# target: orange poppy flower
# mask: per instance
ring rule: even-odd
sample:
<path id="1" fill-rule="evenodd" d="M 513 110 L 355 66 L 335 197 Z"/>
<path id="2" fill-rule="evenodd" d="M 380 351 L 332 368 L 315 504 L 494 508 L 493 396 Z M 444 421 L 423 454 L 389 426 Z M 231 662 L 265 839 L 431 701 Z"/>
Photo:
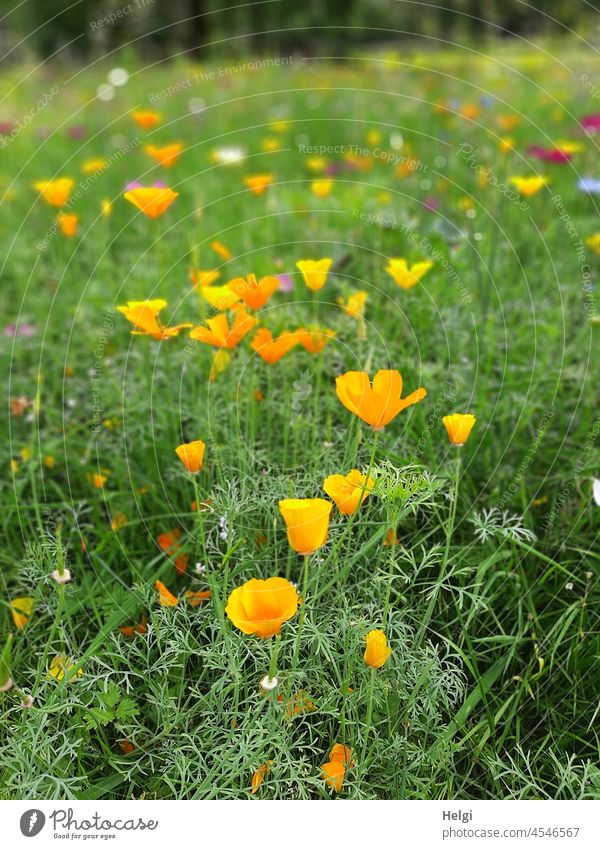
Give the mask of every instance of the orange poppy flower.
<path id="1" fill-rule="evenodd" d="M 244 183 L 252 193 L 258 196 L 264 194 L 268 187 L 273 181 L 273 176 L 270 174 L 260 174 L 258 175 L 250 176 L 244 180 Z"/>
<path id="2" fill-rule="evenodd" d="M 336 743 L 330 751 L 329 756 L 330 762 L 338 762 L 350 768 L 354 767 L 354 762 L 352 760 L 352 750 L 351 748 L 340 743 Z"/>
<path id="3" fill-rule="evenodd" d="M 476 421 L 476 417 L 471 414 L 465 414 L 455 413 L 455 414 L 444 416 L 442 421 L 447 431 L 451 444 L 460 447 L 465 444 Z"/>
<path id="4" fill-rule="evenodd" d="M 385 269 L 399 286 L 404 289 L 409 289 L 417 285 L 421 278 L 433 267 L 433 263 L 425 261 L 415 263 L 410 267 L 405 259 L 401 258 L 390 258 Z"/>
<path id="5" fill-rule="evenodd" d="M 322 351 L 328 341 L 336 336 L 335 330 L 327 329 L 319 329 L 313 328 L 309 329 L 301 328 L 295 332 L 299 344 L 303 346 L 308 352 L 314 354 Z"/>
<path id="6" fill-rule="evenodd" d="M 178 598 L 172 594 L 164 584 L 164 583 L 157 579 L 154 585 L 159 594 L 159 604 L 162 606 L 176 606 L 178 603 Z"/>
<path id="7" fill-rule="evenodd" d="M 129 754 L 135 750 L 135 745 L 127 740 L 119 740 L 118 744 L 121 750 L 125 754 Z"/>
<path id="8" fill-rule="evenodd" d="M 231 326 L 225 313 L 221 313 L 206 321 L 206 327 L 194 327 L 190 332 L 190 338 L 219 348 L 230 349 L 235 348 L 253 327 L 258 323 L 257 319 L 250 315 L 245 310 L 241 309 L 236 311 Z"/>
<path id="9" fill-rule="evenodd" d="M 88 478 L 89 480 L 96 489 L 102 489 L 107 481 L 108 479 L 108 473 L 92 472 L 94 473 L 89 473 Z"/>
<path id="10" fill-rule="evenodd" d="M 182 532 L 178 528 L 171 531 L 165 532 L 159 535 L 156 541 L 160 548 L 172 559 L 174 559 L 174 564 L 176 569 L 179 574 L 183 574 L 187 569 L 189 559 L 189 555 L 185 553 L 177 554 L 181 550 L 181 546 L 178 542 Z"/>
<path id="11" fill-rule="evenodd" d="M 270 331 L 266 328 L 261 328 L 254 337 L 251 343 L 251 348 L 267 363 L 271 365 L 276 363 L 284 356 L 292 350 L 298 342 L 296 334 L 288 331 L 282 333 L 281 335 L 274 339 Z"/>
<path id="12" fill-rule="evenodd" d="M 310 185 L 311 190 L 313 194 L 316 198 L 323 199 L 328 197 L 331 192 L 333 185 L 333 180 L 314 180 Z"/>
<path id="13" fill-rule="evenodd" d="M 248 274 L 245 279 L 241 277 L 231 280 L 228 284 L 229 288 L 244 302 L 246 306 L 253 310 L 258 310 L 268 301 L 271 296 L 278 288 L 280 284 L 280 280 L 274 276 L 267 276 L 258 280 L 254 274 Z"/>
<path id="14" fill-rule="evenodd" d="M 196 440 L 189 443 L 184 443 L 180 445 L 175 449 L 178 456 L 185 467 L 190 473 L 195 474 L 199 472 L 202 467 L 205 448 L 205 443 L 201 440 Z"/>
<path id="15" fill-rule="evenodd" d="M 413 392 L 405 398 L 401 398 L 403 382 L 401 374 L 396 370 L 379 370 L 374 377 L 371 385 L 369 375 L 365 372 L 348 372 L 336 379 L 336 392 L 339 399 L 345 407 L 368 424 L 375 430 L 381 430 L 404 409 L 421 401 L 427 393 L 422 387 Z"/>
<path id="16" fill-rule="evenodd" d="M 60 214 L 57 219 L 57 222 L 62 233 L 67 237 L 73 237 L 77 231 L 79 219 L 78 215 L 72 214 Z"/>
<path id="17" fill-rule="evenodd" d="M 387 661 L 391 653 L 391 650 L 388 645 L 385 633 L 379 629 L 372 629 L 366 636 L 366 646 L 364 656 L 365 663 L 372 668 L 377 669 L 382 667 Z"/>
<path id="18" fill-rule="evenodd" d="M 322 766 L 322 777 L 325 781 L 326 785 L 338 792 L 340 792 L 342 788 L 346 769 L 343 763 L 339 761 L 329 761 Z"/>
<path id="19" fill-rule="evenodd" d="M 296 716 L 300 716 L 317 710 L 317 707 L 304 689 L 292 694 L 292 695 L 287 701 L 285 707 L 286 719 L 291 720 Z M 284 696 L 281 694 L 277 696 L 277 702 L 283 702 Z"/>
<path id="20" fill-rule="evenodd" d="M 352 318 L 360 319 L 364 316 L 368 294 L 365 290 L 359 290 L 348 297 L 346 301 L 342 299 L 337 300 L 343 311 Z"/>
<path id="21" fill-rule="evenodd" d="M 117 513 L 112 517 L 111 522 L 111 529 L 116 532 L 126 525 L 128 520 L 126 515 L 123 513 Z"/>
<path id="22" fill-rule="evenodd" d="M 286 499 L 279 501 L 279 508 L 286 524 L 288 541 L 291 547 L 299 553 L 306 556 L 321 548 L 327 540 L 332 503 L 324 499 L 317 498 L 315 499 Z"/>
<path id="23" fill-rule="evenodd" d="M 142 635 L 146 633 L 147 629 L 146 620 L 144 616 L 142 616 L 140 621 L 138 624 L 130 626 L 124 626 L 119 628 L 120 633 L 127 637 L 132 638 L 136 635 Z"/>
<path id="24" fill-rule="evenodd" d="M 373 479 L 364 475 L 358 469 L 353 469 L 345 476 L 339 474 L 328 476 L 325 480 L 323 486 L 324 490 L 333 500 L 342 514 L 351 515 L 360 507 L 372 490 L 375 484 Z"/>
<path id="25" fill-rule="evenodd" d="M 124 198 L 131 203 L 147 216 L 150 218 L 155 219 L 162 215 L 179 195 L 170 188 L 162 187 L 142 187 L 129 190 L 124 193 Z"/>
<path id="26" fill-rule="evenodd" d="M 195 607 L 199 606 L 203 601 L 210 599 L 212 594 L 210 590 L 204 591 L 195 591 L 189 590 L 184 593 L 184 597 L 186 601 L 190 606 Z"/>
<path id="27" fill-rule="evenodd" d="M 319 260 L 302 260 L 297 262 L 296 266 L 301 272 L 306 285 L 310 290 L 315 291 L 320 290 L 325 284 L 330 267 L 333 261 L 332 257 Z"/>
<path id="28" fill-rule="evenodd" d="M 265 777 L 271 769 L 274 760 L 269 760 L 264 764 L 259 767 L 254 773 L 252 779 L 252 788 L 251 793 L 254 794 L 256 793 L 259 787 L 263 782 Z"/>
<path id="29" fill-rule="evenodd" d="M 232 256 L 231 252 L 224 244 L 217 240 L 214 240 L 210 245 L 211 249 L 216 253 L 223 259 L 227 261 L 231 260 Z"/>
<path id="30" fill-rule="evenodd" d="M 168 303 L 162 299 L 139 301 L 129 301 L 126 306 L 120 306 L 116 308 L 133 324 L 135 329 L 131 331 L 133 335 L 148 335 L 157 340 L 163 340 L 177 336 L 182 330 L 193 326 L 190 322 L 171 327 L 166 327 L 161 324 L 158 318 L 158 314 Z"/>
<path id="31" fill-rule="evenodd" d="M 132 115 L 133 119 L 138 126 L 143 129 L 151 129 L 159 123 L 160 119 L 160 113 L 148 110 L 137 110 L 139 111 L 134 111 Z"/>
<path id="32" fill-rule="evenodd" d="M 67 201 L 75 181 L 64 177 L 60 179 L 51 181 L 39 181 L 34 184 L 34 188 L 38 191 L 44 200 L 50 205 L 57 208 L 63 206 Z"/>
<path id="33" fill-rule="evenodd" d="M 225 611 L 232 624 L 246 634 L 253 634 L 262 638 L 267 638 L 279 633 L 283 624 L 295 616 L 298 606 L 298 595 L 295 586 L 283 577 L 272 577 L 265 580 L 252 579 L 231 592 Z"/>
<path id="34" fill-rule="evenodd" d="M 203 270 L 191 268 L 189 270 L 189 276 L 194 287 L 206 287 L 211 286 L 214 281 L 219 278 L 220 272 L 217 270 Z"/>
<path id="35" fill-rule="evenodd" d="M 399 542 L 395 528 L 389 528 L 386 535 L 384 542 L 384 546 L 388 547 L 398 545 Z"/>
<path id="36" fill-rule="evenodd" d="M 168 168 L 175 164 L 183 149 L 183 145 L 180 143 L 174 143 L 160 147 L 152 145 L 146 145 L 144 149 L 146 153 L 162 166 Z"/>

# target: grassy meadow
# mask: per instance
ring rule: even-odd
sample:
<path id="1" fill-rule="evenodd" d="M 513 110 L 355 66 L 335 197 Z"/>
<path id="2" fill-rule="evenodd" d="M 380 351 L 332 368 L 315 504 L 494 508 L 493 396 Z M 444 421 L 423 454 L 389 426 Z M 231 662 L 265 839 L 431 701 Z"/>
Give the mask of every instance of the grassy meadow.
<path id="1" fill-rule="evenodd" d="M 599 61 L 569 43 L 517 46 L 506 43 L 478 51 L 386 50 L 340 62 L 296 57 L 142 64 L 130 55 L 104 58 L 84 69 L 54 65 L 6 67 L 1 75 L 1 355 L 6 389 L 3 452 L 0 641 L 5 648 L 0 697 L 0 792 L 3 798 L 54 799 L 587 799 L 600 797 L 599 714 L 598 507 L 592 494 L 599 467 L 597 275 L 600 266 L 596 188 L 577 183 L 600 177 L 597 140 L 580 119 L 600 111 L 593 79 Z M 350 516 L 333 507 L 326 541 L 306 560 L 289 545 L 279 500 L 326 498 L 324 478 L 354 469 L 373 479 L 364 501 Z M 233 589 L 274 575 L 296 583 L 302 601 L 275 639 L 242 632 L 225 611 Z M 428 394 L 376 431 L 339 401 L 335 379 L 347 372 L 400 371 L 406 396 L 423 386 Z M 221 311 L 232 323 L 243 308 L 257 321 L 234 348 L 224 350 L 189 336 Z M 160 298 L 160 326 L 191 325 L 162 338 L 138 332 L 118 306 Z M 278 288 L 254 311 L 218 288 L 247 275 L 279 278 Z M 123 196 L 133 183 L 178 192 L 170 207 L 153 220 Z M 253 339 L 264 327 L 277 336 L 309 328 L 314 354 L 295 335 L 292 348 L 270 365 Z M 418 282 L 404 289 L 386 269 L 391 257 L 432 264 Z M 451 444 L 441 419 L 451 413 L 472 413 L 477 421 L 463 448 Z M 379 669 L 365 663 L 365 636 L 382 629 L 392 652 Z M 309 289 L 297 261 L 332 259 L 323 288 Z M 174 449 L 198 439 L 206 444 L 202 469 L 190 475 Z M 39 181 L 73 180 L 61 209 L 46 202 Z M 183 147 L 165 167 L 146 151 L 174 143 Z M 333 771 L 323 771 L 337 742 L 351 749 Z M 154 127 L 138 127 L 135 111 L 159 112 Z M 106 83 L 112 67 L 128 69 L 126 84 Z M 260 687 L 265 676 L 279 680 L 274 690 Z"/>

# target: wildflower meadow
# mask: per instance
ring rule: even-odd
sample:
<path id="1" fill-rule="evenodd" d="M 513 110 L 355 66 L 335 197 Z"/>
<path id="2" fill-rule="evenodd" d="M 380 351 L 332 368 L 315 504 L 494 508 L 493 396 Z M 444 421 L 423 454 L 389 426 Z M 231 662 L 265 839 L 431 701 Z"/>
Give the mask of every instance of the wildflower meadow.
<path id="1" fill-rule="evenodd" d="M 144 61 L 131 42 L 80 66 L 75 60 L 2 64 L 0 103 L 1 352 L 5 379 L 0 617 L 0 792 L 3 799 L 150 800 L 596 799 L 600 796 L 598 546 L 600 491 L 598 340 L 600 78 L 597 51 L 573 37 L 557 42 L 497 41 L 460 48 L 442 44 L 371 45 L 341 59 L 296 51 Z"/>

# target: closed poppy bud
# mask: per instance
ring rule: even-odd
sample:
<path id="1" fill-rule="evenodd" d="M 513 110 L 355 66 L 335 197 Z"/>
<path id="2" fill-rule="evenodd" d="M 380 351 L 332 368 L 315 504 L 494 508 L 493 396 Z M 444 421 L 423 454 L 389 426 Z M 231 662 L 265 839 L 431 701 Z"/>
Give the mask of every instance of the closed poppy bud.
<path id="1" fill-rule="evenodd" d="M 205 443 L 201 440 L 196 440 L 190 443 L 185 443 L 180 445 L 176 448 L 176 452 L 179 458 L 189 473 L 195 474 L 199 472 L 202 467 L 205 448 Z"/>
<path id="2" fill-rule="evenodd" d="M 325 480 L 323 486 L 326 493 L 333 499 L 341 513 L 348 515 L 353 514 L 364 501 L 373 489 L 375 482 L 372 478 L 362 474 L 356 469 L 352 469 L 346 477 L 340 474 L 328 476 Z"/>
<path id="3" fill-rule="evenodd" d="M 79 219 L 77 215 L 73 214 L 60 214 L 57 219 L 59 227 L 63 235 L 67 237 L 72 237 L 76 234 Z"/>
<path id="4" fill-rule="evenodd" d="M 279 501 L 279 508 L 286 524 L 288 541 L 290 545 L 294 550 L 303 555 L 309 555 L 324 545 L 327 540 L 332 503 L 324 499 L 287 499 Z"/>
<path id="5" fill-rule="evenodd" d="M 298 606 L 298 594 L 293 584 L 282 577 L 272 577 L 265 580 L 252 579 L 231 592 L 225 612 L 232 623 L 245 634 L 253 634 L 259 637 L 267 638 L 279 633 L 282 625 L 296 614 Z"/>
<path id="6" fill-rule="evenodd" d="M 326 763 L 322 767 L 322 777 L 325 781 L 326 785 L 332 788 L 337 792 L 341 791 L 345 774 L 345 765 L 339 761 L 331 761 Z"/>
<path id="7" fill-rule="evenodd" d="M 299 261 L 295 264 L 302 274 L 307 287 L 313 291 L 320 290 L 325 284 L 330 267 L 333 261 L 330 257 L 319 260 L 307 260 Z"/>
<path id="8" fill-rule="evenodd" d="M 386 635 L 382 630 L 374 629 L 369 632 L 366 636 L 366 647 L 364 655 L 365 664 L 375 669 L 381 668 L 386 662 L 391 654 L 391 650 L 388 645 Z"/>
<path id="9" fill-rule="evenodd" d="M 462 414 L 457 413 L 443 417 L 442 421 L 447 431 L 451 444 L 455 445 L 459 447 L 465 444 L 476 421 L 476 417 L 471 414 Z"/>

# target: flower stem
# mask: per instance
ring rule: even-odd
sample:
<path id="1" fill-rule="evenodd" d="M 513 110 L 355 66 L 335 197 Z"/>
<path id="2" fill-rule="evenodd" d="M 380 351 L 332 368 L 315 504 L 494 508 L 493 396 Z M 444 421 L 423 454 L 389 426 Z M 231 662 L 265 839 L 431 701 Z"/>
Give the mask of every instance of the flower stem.
<path id="1" fill-rule="evenodd" d="M 292 675 L 296 671 L 298 663 L 303 628 L 306 612 L 308 586 L 309 570 L 309 561 L 310 555 L 304 555 L 302 589 L 302 605 L 299 617 L 297 635 L 292 664 Z"/>
<path id="2" fill-rule="evenodd" d="M 269 669 L 269 679 L 273 679 L 275 677 L 277 670 L 277 662 L 279 650 L 281 642 L 281 631 L 276 636 L 275 640 L 272 647 Z"/>
<path id="3" fill-rule="evenodd" d="M 365 730 L 361 760 L 361 764 L 364 764 L 366 756 L 369 735 L 371 730 L 374 690 L 375 678 L 376 672 L 376 668 L 371 668 L 366 716 L 365 721 Z"/>

